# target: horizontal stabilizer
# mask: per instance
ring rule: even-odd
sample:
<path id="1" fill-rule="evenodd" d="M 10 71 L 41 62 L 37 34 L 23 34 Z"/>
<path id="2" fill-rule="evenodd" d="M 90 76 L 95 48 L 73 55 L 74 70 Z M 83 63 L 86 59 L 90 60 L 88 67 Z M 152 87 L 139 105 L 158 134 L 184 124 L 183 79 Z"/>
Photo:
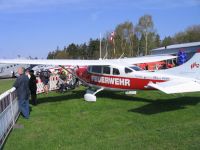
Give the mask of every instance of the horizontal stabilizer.
<path id="1" fill-rule="evenodd" d="M 200 91 L 200 84 L 194 81 L 188 80 L 183 80 L 179 81 L 181 80 L 177 81 L 173 80 L 172 81 L 168 81 L 160 83 L 152 83 L 152 82 L 147 85 L 153 88 L 157 89 L 165 93 L 170 94 L 177 93 L 194 92 Z"/>

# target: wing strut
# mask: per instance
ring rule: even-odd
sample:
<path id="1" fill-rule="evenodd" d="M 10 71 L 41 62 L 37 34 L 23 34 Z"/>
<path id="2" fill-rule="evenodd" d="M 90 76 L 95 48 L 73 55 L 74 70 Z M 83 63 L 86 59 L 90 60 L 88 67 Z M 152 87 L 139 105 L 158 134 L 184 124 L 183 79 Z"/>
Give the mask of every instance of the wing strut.
<path id="1" fill-rule="evenodd" d="M 72 71 L 69 69 L 68 69 L 61 65 L 59 65 L 62 69 L 68 72 L 77 78 L 82 82 L 87 85 L 89 84 L 83 80 L 79 77 Z"/>

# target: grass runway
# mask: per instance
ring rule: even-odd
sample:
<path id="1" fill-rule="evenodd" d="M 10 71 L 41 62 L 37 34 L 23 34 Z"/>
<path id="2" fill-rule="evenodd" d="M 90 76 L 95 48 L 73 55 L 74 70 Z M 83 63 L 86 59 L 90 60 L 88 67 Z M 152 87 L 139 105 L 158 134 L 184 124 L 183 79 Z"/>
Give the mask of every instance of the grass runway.
<path id="1" fill-rule="evenodd" d="M 17 150 L 26 149 L 33 150 L 37 149 L 46 150 L 54 150 L 58 149 L 65 150 L 108 150 L 117 149 L 121 150 L 150 149 L 156 149 L 160 150 L 165 149 L 190 149 L 200 149 L 200 93 L 196 93 L 172 95 L 167 95 L 157 91 L 139 91 L 137 95 L 128 96 L 121 92 L 112 92 L 104 91 L 97 94 L 97 102 L 93 103 L 85 102 L 83 98 L 85 91 L 83 87 L 63 94 L 52 92 L 47 95 L 42 94 L 38 96 L 39 105 L 35 106 L 31 106 L 32 108 L 30 119 L 26 120 L 20 116 L 17 123 L 25 126 L 21 129 L 13 129 L 4 146 L 4 150 Z M 3 87 L 9 85 L 0 81 L 0 92 L 2 92 Z M 7 81 L 11 85 L 12 81 Z"/>

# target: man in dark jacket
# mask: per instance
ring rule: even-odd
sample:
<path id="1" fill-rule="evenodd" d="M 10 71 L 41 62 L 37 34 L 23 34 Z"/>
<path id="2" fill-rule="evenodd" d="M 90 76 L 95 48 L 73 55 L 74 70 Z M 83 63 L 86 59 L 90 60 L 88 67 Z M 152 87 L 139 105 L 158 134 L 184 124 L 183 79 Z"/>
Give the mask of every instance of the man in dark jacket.
<path id="1" fill-rule="evenodd" d="M 36 99 L 37 97 L 36 93 L 37 89 L 36 80 L 36 76 L 34 75 L 34 71 L 32 70 L 30 70 L 30 73 L 29 86 L 31 94 L 31 100 L 33 105 L 37 105 L 37 100 Z"/>
<path id="2" fill-rule="evenodd" d="M 19 108 L 21 112 L 24 117 L 24 118 L 28 119 L 29 117 L 29 99 L 30 95 L 29 84 L 29 80 L 28 76 L 26 76 L 24 72 L 24 68 L 20 67 L 19 69 L 18 67 L 18 72 L 19 76 L 16 80 L 13 86 L 16 88 L 17 92 L 18 101 L 19 105 Z"/>

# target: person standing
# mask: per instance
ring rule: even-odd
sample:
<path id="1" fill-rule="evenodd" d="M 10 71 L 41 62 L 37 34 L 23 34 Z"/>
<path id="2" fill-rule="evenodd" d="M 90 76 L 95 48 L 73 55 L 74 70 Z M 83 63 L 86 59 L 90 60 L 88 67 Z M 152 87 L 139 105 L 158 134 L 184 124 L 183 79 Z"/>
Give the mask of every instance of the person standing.
<path id="1" fill-rule="evenodd" d="M 30 70 L 30 73 L 29 86 L 31 94 L 31 100 L 33 105 L 37 105 L 37 96 L 36 92 L 37 92 L 36 77 L 34 74 L 34 71 L 32 70 Z"/>
<path id="2" fill-rule="evenodd" d="M 46 71 L 42 71 L 40 74 L 40 78 L 42 81 L 44 85 L 44 91 L 47 95 L 49 90 L 49 85 L 50 71 L 48 70 L 44 70 Z"/>
<path id="3" fill-rule="evenodd" d="M 19 75 L 14 84 L 13 87 L 15 87 L 17 92 L 17 96 L 18 100 L 19 108 L 21 112 L 24 117 L 24 118 L 28 119 L 29 117 L 29 99 L 30 95 L 29 84 L 29 79 L 27 75 L 25 75 L 25 71 L 24 68 L 20 67 L 19 69 L 18 67 L 18 73 Z"/>

